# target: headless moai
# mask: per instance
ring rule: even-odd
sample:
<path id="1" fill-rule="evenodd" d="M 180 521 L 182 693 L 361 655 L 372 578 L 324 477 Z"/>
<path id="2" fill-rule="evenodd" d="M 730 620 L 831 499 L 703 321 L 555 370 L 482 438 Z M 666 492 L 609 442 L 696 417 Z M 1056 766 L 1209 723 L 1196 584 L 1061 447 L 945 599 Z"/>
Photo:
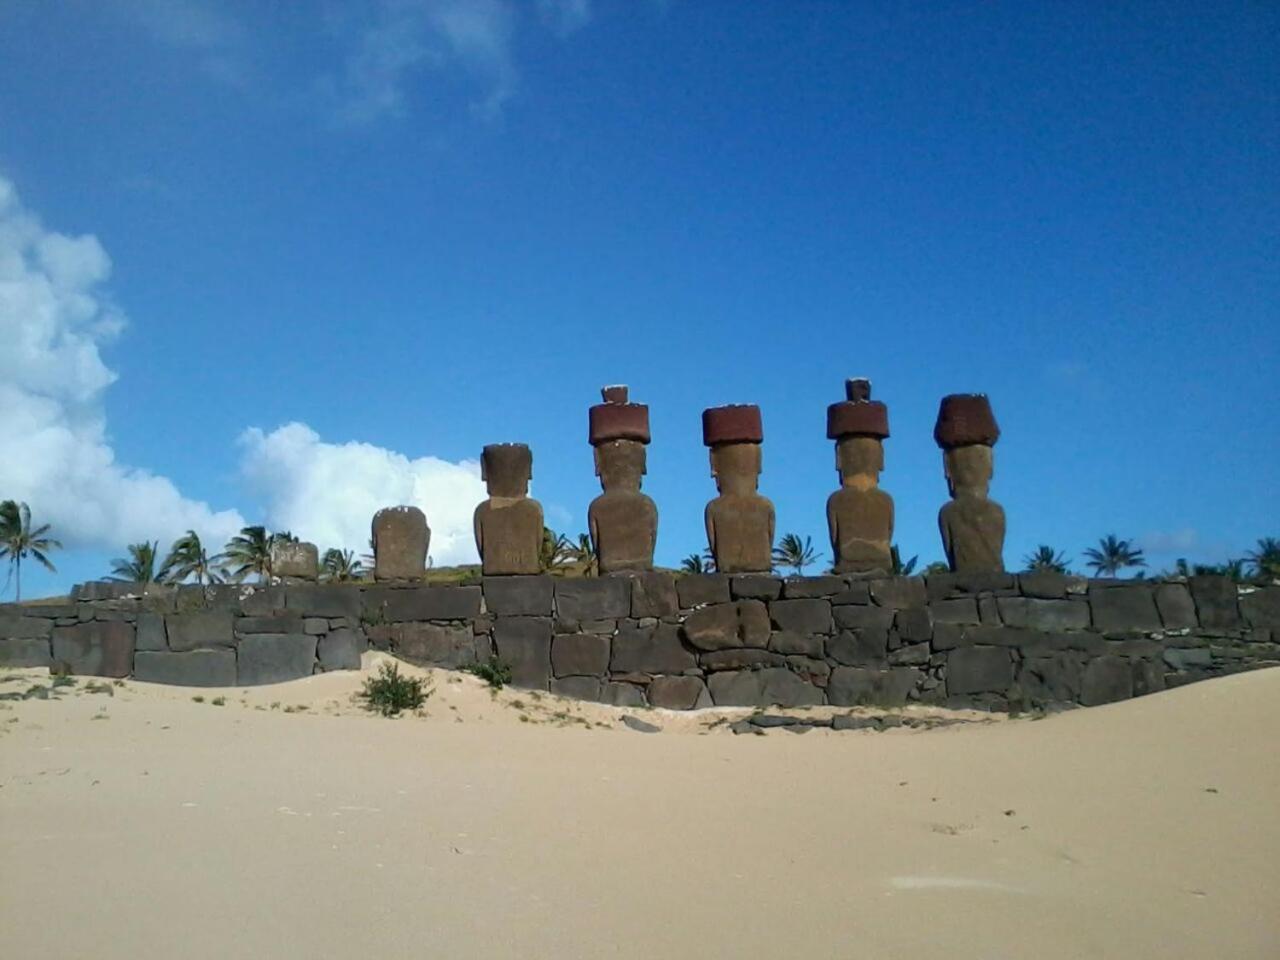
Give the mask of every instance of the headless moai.
<path id="1" fill-rule="evenodd" d="M 993 475 L 993 447 L 1000 435 L 987 396 L 979 394 L 957 394 L 942 398 L 934 433 L 935 439 L 943 451 L 944 468 L 951 499 L 939 512 L 939 525 L 945 553 L 951 570 L 957 572 L 999 572 L 1004 570 L 1002 554 L 1006 527 L 1005 513 L 1001 505 L 988 498 L 989 485 Z"/>
<path id="2" fill-rule="evenodd" d="M 766 572 L 772 570 L 772 546 L 775 530 L 775 515 L 772 503 L 757 492 L 762 465 L 762 425 L 759 407 L 752 405 L 732 405 L 704 410 L 703 416 L 703 443 L 710 448 L 711 471 L 720 495 L 708 504 L 704 513 L 708 543 L 718 571 L 723 573 Z"/>
<path id="3" fill-rule="evenodd" d="M 270 546 L 270 564 L 273 577 L 288 581 L 314 581 L 318 579 L 318 550 L 315 544 L 309 542 L 273 540 Z"/>
<path id="4" fill-rule="evenodd" d="M 827 437 L 835 441 L 835 458 L 842 485 L 827 501 L 827 517 L 836 573 L 892 571 L 891 546 L 894 526 L 894 503 L 892 498 L 878 487 L 879 475 L 884 466 L 883 440 L 889 436 L 887 409 L 883 403 L 870 399 L 871 385 L 869 379 L 846 380 L 847 400 L 828 406 Z"/>
<path id="5" fill-rule="evenodd" d="M 539 503 L 527 496 L 532 473 L 532 454 L 528 445 L 517 443 L 486 445 L 481 458 L 482 479 L 486 482 L 489 498 L 477 507 L 474 517 L 474 529 L 476 544 L 482 563 L 482 572 L 486 575 L 536 574 L 541 572 L 540 553 L 543 531 L 543 512 Z"/>
<path id="6" fill-rule="evenodd" d="M 416 506 L 401 506 L 380 509 L 372 518 L 371 537 L 374 555 L 374 580 L 408 580 L 421 579 L 425 572 L 431 533 L 424 512 Z"/>
<path id="7" fill-rule="evenodd" d="M 604 492 L 591 502 L 588 514 L 589 531 L 601 574 L 625 571 L 643 571 L 652 569 L 657 530 L 658 514 L 654 501 L 640 490 L 646 467 L 646 445 L 651 441 L 647 405 L 629 403 L 627 386 L 613 386 L 602 389 L 603 403 L 589 408 L 589 439 L 594 448 L 595 471 Z"/>

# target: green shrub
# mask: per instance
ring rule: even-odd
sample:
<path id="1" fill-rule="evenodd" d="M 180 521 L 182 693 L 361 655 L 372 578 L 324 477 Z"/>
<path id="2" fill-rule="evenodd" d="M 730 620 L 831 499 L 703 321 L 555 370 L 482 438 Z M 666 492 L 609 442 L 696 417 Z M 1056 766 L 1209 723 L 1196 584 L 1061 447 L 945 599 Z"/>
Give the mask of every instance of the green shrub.
<path id="1" fill-rule="evenodd" d="M 378 676 L 367 678 L 360 696 L 368 709 L 376 711 L 385 716 L 394 716 L 405 710 L 416 710 L 422 706 L 428 695 L 423 680 L 400 675 L 397 664 L 383 662 Z"/>
<path id="2" fill-rule="evenodd" d="M 486 663 L 480 663 L 472 665 L 466 668 L 471 673 L 488 683 L 490 687 L 498 689 L 510 683 L 512 678 L 512 673 L 510 665 L 493 657 Z"/>

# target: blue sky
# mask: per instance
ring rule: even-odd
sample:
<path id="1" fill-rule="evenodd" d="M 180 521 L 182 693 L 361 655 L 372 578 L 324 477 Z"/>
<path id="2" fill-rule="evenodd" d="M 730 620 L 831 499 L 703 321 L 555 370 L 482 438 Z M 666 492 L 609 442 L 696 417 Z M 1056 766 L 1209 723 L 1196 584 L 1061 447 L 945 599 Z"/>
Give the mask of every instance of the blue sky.
<path id="1" fill-rule="evenodd" d="M 698 425 L 704 406 L 759 402 L 766 432 L 761 490 L 777 504 L 778 528 L 825 541 L 824 500 L 837 481 L 823 417 L 848 375 L 868 375 L 891 412 L 884 487 L 897 500 L 897 541 L 924 563 L 941 557 L 935 514 L 947 495 L 931 427 L 943 393 L 987 391 L 1003 430 L 992 493 L 1008 510 L 1007 563 L 1048 542 L 1074 556 L 1107 532 L 1138 539 L 1155 567 L 1236 556 L 1276 529 L 1280 458 L 1272 411 L 1279 354 L 1280 9 L 1270 4 L 912 4 L 618 0 L 372 0 L 366 3 L 14 2 L 0 8 L 0 496 L 25 499 L 65 540 L 57 574 L 24 577 L 30 596 L 104 574 L 131 539 L 170 539 L 190 525 L 215 540 L 240 521 L 286 526 L 325 545 L 362 546 L 374 506 L 414 499 L 428 512 L 436 562 L 470 559 L 469 516 L 482 491 L 474 462 L 483 443 L 522 439 L 535 448 L 534 489 L 554 527 L 576 535 L 596 493 L 585 416 L 603 384 L 625 382 L 652 413 L 648 490 L 660 508 L 659 563 L 702 549 L 702 506 L 714 493 Z"/>

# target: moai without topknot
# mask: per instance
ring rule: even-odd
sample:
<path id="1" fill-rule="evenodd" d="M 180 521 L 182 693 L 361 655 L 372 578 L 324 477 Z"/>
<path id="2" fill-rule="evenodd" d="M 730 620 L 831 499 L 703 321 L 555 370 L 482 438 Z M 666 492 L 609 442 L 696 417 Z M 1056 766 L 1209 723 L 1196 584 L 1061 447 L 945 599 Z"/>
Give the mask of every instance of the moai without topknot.
<path id="1" fill-rule="evenodd" d="M 315 544 L 301 541 L 286 541 L 273 539 L 269 552 L 272 577 L 283 582 L 298 581 L 317 581 L 319 571 L 318 550 Z"/>
<path id="2" fill-rule="evenodd" d="M 601 575 L 624 571 L 644 571 L 652 569 L 658 518 L 657 508 L 652 499 L 640 491 L 643 476 L 646 472 L 646 445 L 651 441 L 647 405 L 629 403 L 627 386 L 612 386 L 601 389 L 603 402 L 589 409 L 589 440 L 594 448 L 595 471 L 604 492 L 591 502 L 588 514 L 589 531 Z"/>
<path id="3" fill-rule="evenodd" d="M 705 520 L 708 543 L 720 573 L 767 572 L 772 569 L 772 546 L 775 530 L 774 504 L 757 492 L 760 471 L 763 435 L 760 411 L 756 405 L 731 405 L 704 410 L 702 419 L 704 444 L 710 448 L 710 464 L 720 495 L 706 505 Z"/>
<path id="4" fill-rule="evenodd" d="M 1002 552 L 1006 527 L 1005 513 L 1001 506 L 987 497 L 993 470 L 993 447 L 1000 435 L 988 398 L 980 394 L 956 394 L 942 398 L 934 433 L 935 440 L 943 450 L 944 468 L 951 499 L 939 512 L 939 525 L 946 557 L 951 570 L 958 573 L 1004 571 Z"/>
<path id="5" fill-rule="evenodd" d="M 486 482 L 489 498 L 477 507 L 474 517 L 475 540 L 485 575 L 536 574 L 540 572 L 540 550 L 543 528 L 543 512 L 539 503 L 527 496 L 532 473 L 532 453 L 526 444 L 508 443 L 484 446 L 481 462 L 482 479 Z"/>
<path id="6" fill-rule="evenodd" d="M 374 556 L 374 580 L 410 580 L 421 579 L 425 573 L 431 533 L 424 512 L 415 506 L 402 505 L 381 509 L 373 516 L 371 527 L 371 537 Z"/>
<path id="7" fill-rule="evenodd" d="M 891 547 L 894 525 L 894 503 L 892 497 L 878 488 L 879 476 L 884 467 L 883 440 L 889 436 L 887 409 L 883 403 L 871 400 L 871 382 L 860 378 L 846 380 L 846 401 L 830 404 L 827 413 L 827 437 L 835 441 L 835 459 L 842 486 L 827 500 L 827 517 L 836 573 L 886 571 L 892 570 Z"/>

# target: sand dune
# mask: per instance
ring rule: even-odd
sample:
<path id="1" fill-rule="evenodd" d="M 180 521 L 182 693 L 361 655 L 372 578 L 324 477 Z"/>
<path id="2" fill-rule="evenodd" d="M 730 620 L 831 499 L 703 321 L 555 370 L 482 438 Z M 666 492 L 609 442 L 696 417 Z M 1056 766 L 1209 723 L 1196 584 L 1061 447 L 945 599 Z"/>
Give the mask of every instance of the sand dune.
<path id="1" fill-rule="evenodd" d="M 0 702 L 0 909 L 5 957 L 352 957 L 356 956 L 551 957 L 1266 957 L 1280 956 L 1280 750 L 1280 670 L 1214 681 L 1131 702 L 1033 720 L 971 722 L 943 729 L 731 735 L 718 714 L 638 713 L 665 728 L 652 736 L 619 724 L 622 711 L 507 690 L 493 695 L 474 678 L 427 671 L 435 687 L 425 716 L 391 720 L 368 716 L 350 701 L 361 676 L 339 673 L 253 690 L 195 691 L 135 684 L 65 687 L 57 698 Z M 5 676 L 0 695 L 51 681 L 21 671 Z"/>

